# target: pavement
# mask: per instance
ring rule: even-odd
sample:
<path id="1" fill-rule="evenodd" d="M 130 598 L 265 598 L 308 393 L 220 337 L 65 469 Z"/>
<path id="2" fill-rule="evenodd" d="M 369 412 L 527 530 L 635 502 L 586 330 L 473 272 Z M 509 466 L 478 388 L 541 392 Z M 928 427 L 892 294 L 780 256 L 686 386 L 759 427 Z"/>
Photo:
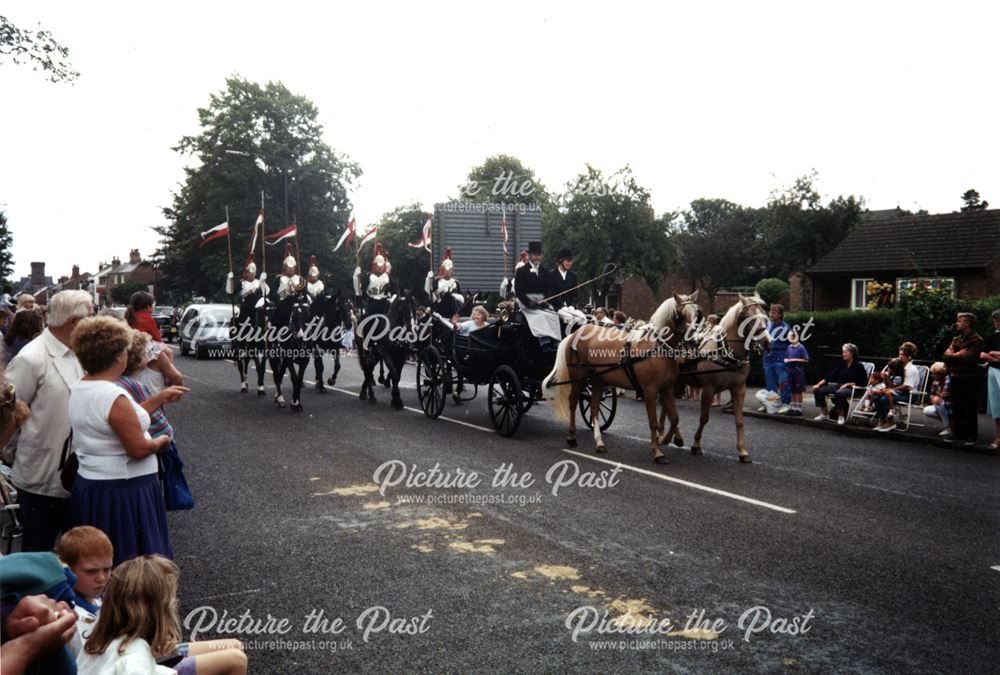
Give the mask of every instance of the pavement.
<path id="1" fill-rule="evenodd" d="M 754 672 L 784 670 L 819 672 L 997 672 L 995 638 L 1000 630 L 1000 463 L 995 457 L 817 429 L 747 416 L 746 433 L 753 464 L 738 463 L 732 417 L 713 410 L 698 457 L 685 448 L 665 448 L 670 465 L 652 463 L 643 405 L 623 399 L 605 439 L 609 452 L 598 456 L 584 426 L 576 450 L 565 447 L 565 431 L 543 403 L 530 409 L 515 438 L 501 438 L 491 428 L 483 390 L 473 402 L 447 406 L 441 419 L 427 419 L 418 408 L 413 367 L 406 367 L 402 393 L 407 410 L 392 411 L 385 388 L 375 405 L 357 400 L 360 377 L 355 358 L 346 358 L 336 388 L 323 395 L 307 388 L 299 415 L 274 406 L 270 374 L 265 398 L 240 393 L 233 364 L 177 357 L 192 392 L 168 411 L 197 505 L 192 511 L 169 513 L 173 547 L 181 571 L 180 598 L 185 637 L 239 637 L 248 645 L 251 673 L 392 672 Z M 680 401 L 681 427 L 689 444 L 699 415 L 694 402 Z"/>

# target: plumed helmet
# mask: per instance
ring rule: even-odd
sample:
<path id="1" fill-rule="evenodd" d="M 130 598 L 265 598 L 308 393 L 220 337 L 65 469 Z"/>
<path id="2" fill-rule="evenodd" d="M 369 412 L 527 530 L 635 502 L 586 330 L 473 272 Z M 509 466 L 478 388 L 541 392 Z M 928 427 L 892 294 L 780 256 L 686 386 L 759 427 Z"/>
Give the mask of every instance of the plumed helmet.
<path id="1" fill-rule="evenodd" d="M 256 275 L 257 268 L 255 263 L 254 254 L 250 253 L 248 257 L 244 266 L 244 271 L 248 272 L 252 275 Z"/>
<path id="2" fill-rule="evenodd" d="M 294 254 L 292 245 L 288 242 L 285 249 L 285 257 L 283 260 L 283 266 L 286 276 L 290 276 L 297 271 L 297 262 Z"/>
<path id="3" fill-rule="evenodd" d="M 376 242 L 371 267 L 371 273 L 377 275 L 386 272 L 386 266 L 387 260 L 381 244 L 380 242 Z"/>
<path id="4" fill-rule="evenodd" d="M 448 272 L 452 272 L 454 269 L 453 252 L 450 247 L 446 247 L 444 253 L 443 259 L 439 267 L 437 275 L 439 277 L 443 276 Z"/>
<path id="5" fill-rule="evenodd" d="M 525 249 L 520 252 L 518 263 L 515 266 L 515 270 L 527 264 L 528 260 L 528 253 Z"/>
<path id="6" fill-rule="evenodd" d="M 318 261 L 315 255 L 311 255 L 309 260 L 308 275 L 311 276 L 318 277 L 319 275 Z"/>

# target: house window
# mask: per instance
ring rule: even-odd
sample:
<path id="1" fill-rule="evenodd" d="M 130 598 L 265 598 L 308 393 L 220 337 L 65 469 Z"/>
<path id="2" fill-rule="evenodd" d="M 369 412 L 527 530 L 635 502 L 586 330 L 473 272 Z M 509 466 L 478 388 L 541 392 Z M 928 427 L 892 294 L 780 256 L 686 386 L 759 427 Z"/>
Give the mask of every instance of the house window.
<path id="1" fill-rule="evenodd" d="M 919 277 L 917 278 L 901 278 L 897 279 L 897 296 L 899 297 L 918 288 L 929 291 L 939 291 L 948 293 L 951 297 L 955 297 L 955 279 L 942 277 Z"/>
<path id="2" fill-rule="evenodd" d="M 854 278 L 852 282 L 851 309 L 860 310 L 868 309 L 868 305 L 870 301 L 868 289 L 868 284 L 875 280 L 870 278 Z"/>

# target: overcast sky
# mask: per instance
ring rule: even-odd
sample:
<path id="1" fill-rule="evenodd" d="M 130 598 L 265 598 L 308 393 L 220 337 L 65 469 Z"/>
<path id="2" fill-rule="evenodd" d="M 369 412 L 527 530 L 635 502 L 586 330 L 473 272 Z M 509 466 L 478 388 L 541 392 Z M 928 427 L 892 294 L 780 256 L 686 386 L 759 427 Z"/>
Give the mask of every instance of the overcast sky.
<path id="1" fill-rule="evenodd" d="M 552 190 L 559 190 L 589 163 L 609 173 L 629 163 L 641 184 L 650 189 L 657 213 L 683 208 L 695 197 L 721 197 L 749 206 L 763 205 L 771 191 L 816 168 L 823 195 L 860 194 L 872 209 L 896 207 L 946 213 L 961 207 L 960 195 L 971 186 L 1000 207 L 1000 158 L 998 84 L 1000 12 L 996 3 L 675 3 L 419 2 L 179 2 L 165 3 L 6 1 L 1 12 L 21 28 L 45 27 L 70 50 L 71 63 L 82 75 L 73 85 L 54 84 L 24 65 L 0 64 L 0 202 L 14 234 L 15 276 L 28 275 L 31 260 L 44 260 L 52 277 L 67 274 L 74 263 L 93 273 L 98 263 L 137 248 L 147 256 L 157 247 L 151 226 L 159 224 L 188 160 L 170 149 L 181 137 L 198 131 L 196 112 L 232 73 L 261 83 L 277 79 L 318 106 L 327 144 L 358 162 L 365 174 L 351 197 L 359 224 L 371 223 L 398 205 L 418 201 L 428 208 L 456 192 L 471 167 L 498 152 L 517 156 Z"/>

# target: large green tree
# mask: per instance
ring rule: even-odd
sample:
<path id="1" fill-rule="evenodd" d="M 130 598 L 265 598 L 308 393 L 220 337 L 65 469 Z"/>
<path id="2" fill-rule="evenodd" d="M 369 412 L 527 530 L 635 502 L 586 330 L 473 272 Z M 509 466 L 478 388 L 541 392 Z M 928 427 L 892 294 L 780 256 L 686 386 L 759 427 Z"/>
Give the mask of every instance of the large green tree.
<path id="1" fill-rule="evenodd" d="M 535 175 L 534 171 L 527 167 L 517 158 L 503 154 L 488 157 L 482 164 L 471 169 L 464 183 L 458 186 L 460 200 L 481 203 L 512 203 L 544 206 L 552 201 L 546 188 Z"/>
<path id="2" fill-rule="evenodd" d="M 236 76 L 228 79 L 224 90 L 210 96 L 208 107 L 198 109 L 201 133 L 183 137 L 174 150 L 198 160 L 195 165 L 185 169 L 187 178 L 164 213 L 172 224 L 156 228 L 162 239 L 157 255 L 168 287 L 176 301 L 196 294 L 221 299 L 228 267 L 226 241 L 216 240 L 199 249 L 200 233 L 224 221 L 228 206 L 234 266 L 237 277 L 248 252 L 251 231 L 263 199 L 266 232 L 273 233 L 295 220 L 299 231 L 300 270 L 305 271 L 309 255 L 315 255 L 330 290 L 347 287 L 354 264 L 353 256 L 332 249 L 347 223 L 351 207 L 347 191 L 361 173 L 357 165 L 325 144 L 316 106 L 307 98 L 291 93 L 282 83 L 257 84 Z M 279 272 L 284 249 L 283 245 L 266 248 L 266 270 L 272 278 Z M 263 264 L 259 241 L 255 252 L 259 271 Z"/>
<path id="3" fill-rule="evenodd" d="M 574 252 L 574 268 L 582 282 L 600 276 L 609 262 L 618 266 L 618 274 L 605 277 L 592 285 L 584 293 L 593 293 L 601 304 L 614 284 L 629 275 L 638 275 L 656 293 L 660 279 L 675 265 L 676 256 L 668 234 L 673 216 L 655 217 L 650 201 L 650 193 L 636 181 L 631 169 L 627 166 L 608 176 L 590 165 L 569 184 L 558 202 L 558 217 L 543 230 L 543 242 L 547 264 L 554 264 L 554 257 L 559 248 L 568 247 Z"/>
<path id="4" fill-rule="evenodd" d="M 13 264 L 14 264 L 12 252 L 12 235 L 8 227 L 6 214 L 0 210 L 0 281 L 6 281 L 13 272 Z"/>
<path id="5" fill-rule="evenodd" d="M 5 16 L 0 16 L 0 64 L 9 59 L 16 64 L 32 63 L 33 70 L 44 70 L 51 82 L 73 82 L 80 74 L 73 69 L 68 60 L 69 50 L 54 39 L 50 33 L 40 27 L 35 31 L 21 29 L 13 24 Z"/>
<path id="6" fill-rule="evenodd" d="M 676 230 L 676 243 L 679 249 L 683 269 L 713 298 L 720 289 L 726 286 L 748 284 L 755 281 L 756 271 L 755 247 L 758 236 L 758 227 L 754 211 L 724 199 L 697 199 L 690 203 L 690 208 L 681 214 Z"/>
<path id="7" fill-rule="evenodd" d="M 797 178 L 792 186 L 772 193 L 766 207 L 756 211 L 759 231 L 755 266 L 760 277 L 775 277 L 786 279 L 793 272 L 802 271 L 814 264 L 842 241 L 859 222 L 864 208 L 864 200 L 852 195 L 833 198 L 824 207 L 821 196 L 814 185 L 817 175 L 814 171 Z"/>

